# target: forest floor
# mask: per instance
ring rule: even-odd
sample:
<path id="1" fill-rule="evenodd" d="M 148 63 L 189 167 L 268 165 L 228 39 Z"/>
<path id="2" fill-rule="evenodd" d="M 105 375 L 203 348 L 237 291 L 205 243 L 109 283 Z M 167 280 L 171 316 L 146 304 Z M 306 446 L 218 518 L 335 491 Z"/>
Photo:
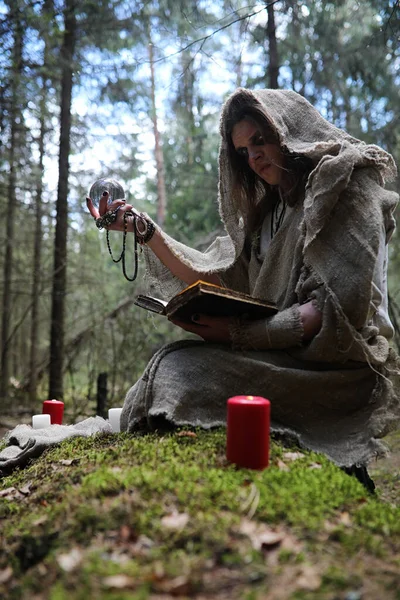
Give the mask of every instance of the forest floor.
<path id="1" fill-rule="evenodd" d="M 25 468 L 3 479 L 0 494 L 1 531 L 0 536 L 0 598 L 20 600 L 168 600 L 176 597 L 218 600 L 400 600 L 400 432 L 387 439 L 393 450 L 391 458 L 379 461 L 370 472 L 377 486 L 377 495 L 372 497 L 356 479 L 345 474 L 322 456 L 272 441 L 270 467 L 262 472 L 239 469 L 227 463 L 225 456 L 225 430 L 220 429 L 210 432 L 197 430 L 143 435 L 118 434 L 71 440 L 49 450 Z"/>

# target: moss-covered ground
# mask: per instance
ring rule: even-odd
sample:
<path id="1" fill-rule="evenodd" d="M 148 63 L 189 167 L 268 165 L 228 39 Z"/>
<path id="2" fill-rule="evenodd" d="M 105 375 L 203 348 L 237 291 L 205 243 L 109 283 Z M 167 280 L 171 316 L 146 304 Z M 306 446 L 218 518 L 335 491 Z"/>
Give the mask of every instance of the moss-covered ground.
<path id="1" fill-rule="evenodd" d="M 119 434 L 69 441 L 47 451 L 23 470 L 15 472 L 1 481 L 0 597 L 5 599 L 96 600 L 136 600 L 177 598 L 267 600 L 396 600 L 400 599 L 400 491 L 398 471 L 375 470 L 374 475 L 378 487 L 377 496 L 371 496 L 356 479 L 345 474 L 322 456 L 272 442 L 270 467 L 262 472 L 239 469 L 227 463 L 225 456 L 225 430 L 207 432 L 199 430 L 141 435 Z"/>

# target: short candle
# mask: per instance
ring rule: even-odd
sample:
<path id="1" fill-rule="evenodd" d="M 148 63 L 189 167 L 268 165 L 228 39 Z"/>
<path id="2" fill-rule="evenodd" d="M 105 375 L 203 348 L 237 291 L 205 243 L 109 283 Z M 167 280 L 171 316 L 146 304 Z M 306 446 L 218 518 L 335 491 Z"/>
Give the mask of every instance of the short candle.
<path id="1" fill-rule="evenodd" d="M 229 461 L 241 467 L 261 470 L 267 467 L 269 462 L 270 407 L 270 402 L 266 398 L 255 396 L 236 396 L 227 400 L 227 439 L 226 454 Z"/>
<path id="2" fill-rule="evenodd" d="M 113 408 L 109 409 L 108 414 L 109 421 L 112 427 L 113 431 L 117 433 L 120 432 L 120 420 L 122 409 L 123 408 Z"/>
<path id="3" fill-rule="evenodd" d="M 48 427 L 51 425 L 51 421 L 50 416 L 49 414 L 38 414 L 32 416 L 32 428 L 35 429 L 40 429 Z"/>
<path id="4" fill-rule="evenodd" d="M 57 424 L 61 425 L 63 420 L 64 403 L 55 399 L 50 400 L 43 401 L 42 413 L 50 415 L 51 420 L 51 424 Z"/>

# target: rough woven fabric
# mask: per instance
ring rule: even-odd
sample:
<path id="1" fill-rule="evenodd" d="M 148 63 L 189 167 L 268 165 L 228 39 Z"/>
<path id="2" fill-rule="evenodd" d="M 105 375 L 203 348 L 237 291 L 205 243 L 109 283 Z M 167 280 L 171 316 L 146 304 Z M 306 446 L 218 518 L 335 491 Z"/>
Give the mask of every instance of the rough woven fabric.
<path id="1" fill-rule="evenodd" d="M 48 447 L 58 444 L 67 439 L 74 437 L 81 436 L 88 437 L 97 434 L 112 433 L 112 428 L 109 422 L 98 416 L 88 418 L 76 424 L 67 426 L 61 425 L 52 425 L 49 427 L 41 429 L 32 429 L 31 426 L 23 424 L 17 426 L 5 435 L 8 444 L 0 453 L 0 477 L 6 474 L 16 467 L 24 467 L 30 459 L 36 458 Z"/>
<path id="2" fill-rule="evenodd" d="M 302 346 L 304 330 L 298 303 L 267 319 L 252 321 L 240 319 L 235 319 L 230 328 L 230 335 L 232 342 L 231 347 L 236 350 L 250 350 L 285 349 L 297 346 Z"/>
<path id="3" fill-rule="evenodd" d="M 239 89 L 227 101 L 221 115 L 221 130 L 219 203 L 221 215 L 228 235 L 217 239 L 205 253 L 197 252 L 165 236 L 166 243 L 181 260 L 199 272 L 218 272 L 224 285 L 276 303 L 281 311 L 295 304 L 313 300 L 322 312 L 322 329 L 310 343 L 284 350 L 249 352 L 236 352 L 223 347 L 203 343 L 166 346 L 154 356 L 141 380 L 128 392 L 122 415 L 122 427 L 131 430 L 145 421 L 152 426 L 161 415 L 173 423 L 209 426 L 225 423 L 226 399 L 235 393 L 267 396 L 272 401 L 272 416 L 275 429 L 293 434 L 304 446 L 324 452 L 339 465 L 364 464 L 382 453 L 382 446 L 375 438 L 384 436 L 399 421 L 399 360 L 386 339 L 368 319 L 374 270 L 381 244 L 387 243 L 394 229 L 393 214 L 399 195 L 384 189 L 384 181 L 394 178 L 396 170 L 392 157 L 377 146 L 365 144 L 327 122 L 304 98 L 291 91 L 262 90 L 253 92 Z M 229 108 L 238 98 L 252 105 L 260 103 L 278 130 L 281 146 L 312 159 L 314 166 L 306 186 L 304 202 L 296 202 L 290 215 L 273 239 L 261 263 L 254 247 L 249 257 L 244 250 L 247 215 L 239 213 L 237 200 L 232 191 L 230 166 L 227 160 L 225 118 Z M 151 290 L 169 297 L 186 285 L 173 277 L 147 248 L 146 257 Z"/>

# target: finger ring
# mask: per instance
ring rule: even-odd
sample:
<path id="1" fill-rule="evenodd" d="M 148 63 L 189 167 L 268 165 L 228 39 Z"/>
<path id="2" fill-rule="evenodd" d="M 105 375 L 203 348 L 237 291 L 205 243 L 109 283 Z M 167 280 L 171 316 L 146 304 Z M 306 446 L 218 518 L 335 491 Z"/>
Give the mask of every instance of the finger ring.
<path id="1" fill-rule="evenodd" d="M 117 211 L 118 209 L 115 210 L 106 212 L 102 217 L 98 217 L 95 221 L 98 229 L 102 229 L 112 224 L 116 221 L 117 217 Z"/>

